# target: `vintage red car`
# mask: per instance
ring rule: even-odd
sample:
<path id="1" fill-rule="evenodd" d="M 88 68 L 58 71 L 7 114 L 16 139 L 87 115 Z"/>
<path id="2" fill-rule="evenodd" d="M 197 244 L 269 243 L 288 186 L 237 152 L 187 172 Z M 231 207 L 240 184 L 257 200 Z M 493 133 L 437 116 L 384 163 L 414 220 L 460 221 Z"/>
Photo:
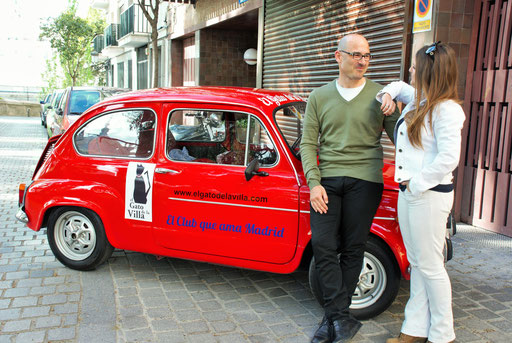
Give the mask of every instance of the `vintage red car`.
<path id="1" fill-rule="evenodd" d="M 318 299 L 320 295 L 310 247 L 309 192 L 302 170 L 299 152 L 301 121 L 306 103 L 300 97 L 287 93 L 246 88 L 216 87 L 198 87 L 148 90 L 122 94 L 98 103 L 85 112 L 65 133 L 50 139 L 35 170 L 31 184 L 21 185 L 18 218 L 35 232 L 46 226 L 50 246 L 57 259 L 70 268 L 81 270 L 93 269 L 111 256 L 114 248 L 278 273 L 292 273 L 302 264 L 310 267 L 310 284 Z M 394 164 L 386 163 L 384 168 L 385 190 L 380 207 L 374 220 L 359 283 L 353 301 L 354 314 L 360 318 L 375 316 L 391 304 L 397 293 L 401 276 L 408 278 L 408 262 L 398 226 L 396 209 L 398 189 L 392 179 Z"/>

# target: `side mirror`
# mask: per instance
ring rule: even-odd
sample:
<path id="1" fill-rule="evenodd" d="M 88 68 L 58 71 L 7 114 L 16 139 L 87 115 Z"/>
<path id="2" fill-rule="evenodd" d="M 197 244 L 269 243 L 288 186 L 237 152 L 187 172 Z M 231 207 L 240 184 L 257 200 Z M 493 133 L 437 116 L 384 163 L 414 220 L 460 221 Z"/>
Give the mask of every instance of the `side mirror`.
<path id="1" fill-rule="evenodd" d="M 49 109 L 53 109 L 53 108 L 50 104 L 47 108 L 49 111 Z"/>
<path id="2" fill-rule="evenodd" d="M 259 171 L 259 163 L 258 159 L 255 159 L 250 162 L 245 171 L 245 175 L 246 181 L 249 181 L 252 177 L 256 175 L 259 176 L 266 176 L 270 175 L 268 173 L 263 171 Z"/>

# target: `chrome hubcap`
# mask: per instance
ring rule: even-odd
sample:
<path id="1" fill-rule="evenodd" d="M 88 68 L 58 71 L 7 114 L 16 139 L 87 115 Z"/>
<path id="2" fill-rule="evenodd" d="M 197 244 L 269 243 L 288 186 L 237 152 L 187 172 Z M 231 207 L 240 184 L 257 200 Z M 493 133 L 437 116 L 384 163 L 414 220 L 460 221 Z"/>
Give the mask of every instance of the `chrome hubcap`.
<path id="1" fill-rule="evenodd" d="M 362 270 L 359 277 L 359 281 L 353 296 L 351 308 L 354 309 L 365 308 L 375 303 L 382 295 L 385 289 L 387 281 L 387 278 L 385 270 L 381 262 L 373 255 L 365 252 Z"/>
<path id="2" fill-rule="evenodd" d="M 56 244 L 60 252 L 66 257 L 72 260 L 79 261 L 85 259 L 91 255 L 96 245 L 96 236 L 93 224 L 90 221 L 86 216 L 79 212 L 71 211 L 60 216 L 56 222 L 54 235 Z"/>

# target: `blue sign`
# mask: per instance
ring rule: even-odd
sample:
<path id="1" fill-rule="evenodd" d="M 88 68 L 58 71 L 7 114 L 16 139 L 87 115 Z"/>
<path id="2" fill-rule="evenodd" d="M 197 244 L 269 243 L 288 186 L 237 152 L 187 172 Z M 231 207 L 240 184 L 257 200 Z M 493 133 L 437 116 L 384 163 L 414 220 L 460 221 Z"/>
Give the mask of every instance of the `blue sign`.
<path id="1" fill-rule="evenodd" d="M 249 0 L 239 0 L 239 4 L 241 4 L 248 1 Z"/>

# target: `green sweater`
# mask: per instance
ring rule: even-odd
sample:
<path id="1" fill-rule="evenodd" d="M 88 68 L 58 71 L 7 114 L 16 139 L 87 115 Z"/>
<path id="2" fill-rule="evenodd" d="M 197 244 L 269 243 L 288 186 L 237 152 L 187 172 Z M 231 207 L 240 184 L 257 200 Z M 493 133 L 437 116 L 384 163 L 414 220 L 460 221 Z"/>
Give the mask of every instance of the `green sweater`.
<path id="1" fill-rule="evenodd" d="M 346 176 L 373 182 L 382 183 L 383 151 L 380 141 L 383 127 L 394 143 L 393 129 L 400 114 L 397 109 L 393 115 L 388 117 L 384 116 L 380 108 L 381 104 L 375 98 L 378 91 L 383 87 L 379 84 L 366 78 L 366 84 L 358 95 L 350 101 L 346 101 L 338 92 L 335 80 L 313 91 L 308 100 L 304 122 L 303 134 L 300 149 L 303 168 L 310 189 L 320 184 L 321 177 Z M 317 150 L 318 152 L 319 166 L 317 162 Z"/>

